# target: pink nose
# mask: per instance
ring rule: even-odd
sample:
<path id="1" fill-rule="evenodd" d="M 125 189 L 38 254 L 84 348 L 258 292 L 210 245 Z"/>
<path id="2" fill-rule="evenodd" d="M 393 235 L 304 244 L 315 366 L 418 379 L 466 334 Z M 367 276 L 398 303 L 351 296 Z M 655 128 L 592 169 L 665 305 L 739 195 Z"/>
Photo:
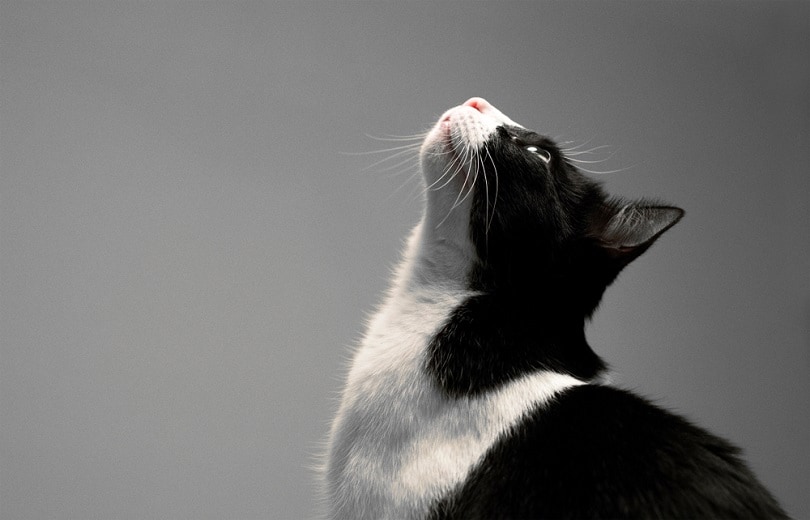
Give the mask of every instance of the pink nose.
<path id="1" fill-rule="evenodd" d="M 466 101 L 463 105 L 471 107 L 476 109 L 480 112 L 484 112 L 492 108 L 493 108 L 491 104 L 483 98 L 479 97 L 473 97 Z"/>

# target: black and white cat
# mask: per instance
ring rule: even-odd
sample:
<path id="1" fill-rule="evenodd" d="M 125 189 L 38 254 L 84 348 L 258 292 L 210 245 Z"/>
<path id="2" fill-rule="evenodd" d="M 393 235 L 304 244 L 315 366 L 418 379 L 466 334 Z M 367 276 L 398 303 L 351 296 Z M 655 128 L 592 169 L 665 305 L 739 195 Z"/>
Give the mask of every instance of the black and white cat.
<path id="1" fill-rule="evenodd" d="M 736 447 L 633 394 L 601 383 L 605 366 L 586 341 L 583 326 L 618 273 L 683 216 L 681 209 L 645 201 L 627 201 L 607 197 L 599 185 L 576 169 L 551 140 L 517 124 L 480 97 L 446 111 L 423 141 L 419 155 L 427 192 L 424 217 L 412 233 L 387 298 L 370 321 L 366 335 L 355 354 L 329 442 L 325 479 L 333 519 L 657 518 L 785 518 L 784 511 L 739 458 Z"/>

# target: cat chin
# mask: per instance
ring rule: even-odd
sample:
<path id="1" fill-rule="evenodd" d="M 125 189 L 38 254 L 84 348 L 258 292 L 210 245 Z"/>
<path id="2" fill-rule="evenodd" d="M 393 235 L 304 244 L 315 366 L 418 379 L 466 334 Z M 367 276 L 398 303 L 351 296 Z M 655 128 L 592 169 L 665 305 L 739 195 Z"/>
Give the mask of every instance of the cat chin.
<path id="1" fill-rule="evenodd" d="M 474 170 L 478 160 L 478 155 L 489 141 L 499 126 L 505 125 L 522 127 L 481 97 L 474 97 L 462 104 L 446 111 L 440 118 L 428 134 L 421 149 L 422 167 L 428 186 L 441 181 L 443 176 L 456 176 L 456 171 L 466 173 L 468 177 Z"/>
<path id="2" fill-rule="evenodd" d="M 519 126 L 482 98 L 472 98 L 466 102 L 445 112 L 427 135 L 420 150 L 421 165 L 426 187 L 426 203 L 425 214 L 421 228 L 417 259 L 425 270 L 431 272 L 430 281 L 434 283 L 439 279 L 461 282 L 465 281 L 475 257 L 474 247 L 470 237 L 470 218 L 476 183 L 487 182 L 483 179 L 485 162 L 488 156 L 487 143 L 491 142 L 499 127 L 505 125 Z"/>

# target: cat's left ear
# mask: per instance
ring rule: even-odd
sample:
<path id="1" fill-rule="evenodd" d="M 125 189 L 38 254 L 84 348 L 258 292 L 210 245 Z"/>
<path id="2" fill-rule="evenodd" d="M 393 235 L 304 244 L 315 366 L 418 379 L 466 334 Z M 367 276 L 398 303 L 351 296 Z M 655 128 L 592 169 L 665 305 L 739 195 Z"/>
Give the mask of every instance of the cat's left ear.
<path id="1" fill-rule="evenodd" d="M 623 267 L 643 253 L 666 231 L 673 226 L 683 217 L 684 213 L 682 209 L 671 206 L 654 205 L 642 202 L 626 204 L 615 204 L 606 206 L 602 214 L 597 220 L 595 235 L 601 247 Z"/>

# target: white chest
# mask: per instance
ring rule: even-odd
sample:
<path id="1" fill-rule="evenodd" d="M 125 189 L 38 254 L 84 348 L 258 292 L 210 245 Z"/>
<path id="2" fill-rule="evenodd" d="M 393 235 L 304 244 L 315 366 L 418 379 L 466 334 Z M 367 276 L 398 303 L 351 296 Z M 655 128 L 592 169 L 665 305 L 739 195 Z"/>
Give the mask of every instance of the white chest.
<path id="1" fill-rule="evenodd" d="M 355 356 L 339 413 L 333 426 L 327 472 L 328 483 L 334 518 L 383 518 L 400 519 L 422 517 L 434 502 L 461 482 L 497 439 L 528 412 L 561 390 L 582 383 L 569 376 L 547 372 L 533 374 L 510 383 L 494 392 L 473 398 L 452 399 L 445 396 L 424 370 L 426 348 L 432 336 L 450 315 L 451 310 L 469 295 L 464 293 L 417 290 L 393 297 L 372 320 L 368 333 Z"/>

